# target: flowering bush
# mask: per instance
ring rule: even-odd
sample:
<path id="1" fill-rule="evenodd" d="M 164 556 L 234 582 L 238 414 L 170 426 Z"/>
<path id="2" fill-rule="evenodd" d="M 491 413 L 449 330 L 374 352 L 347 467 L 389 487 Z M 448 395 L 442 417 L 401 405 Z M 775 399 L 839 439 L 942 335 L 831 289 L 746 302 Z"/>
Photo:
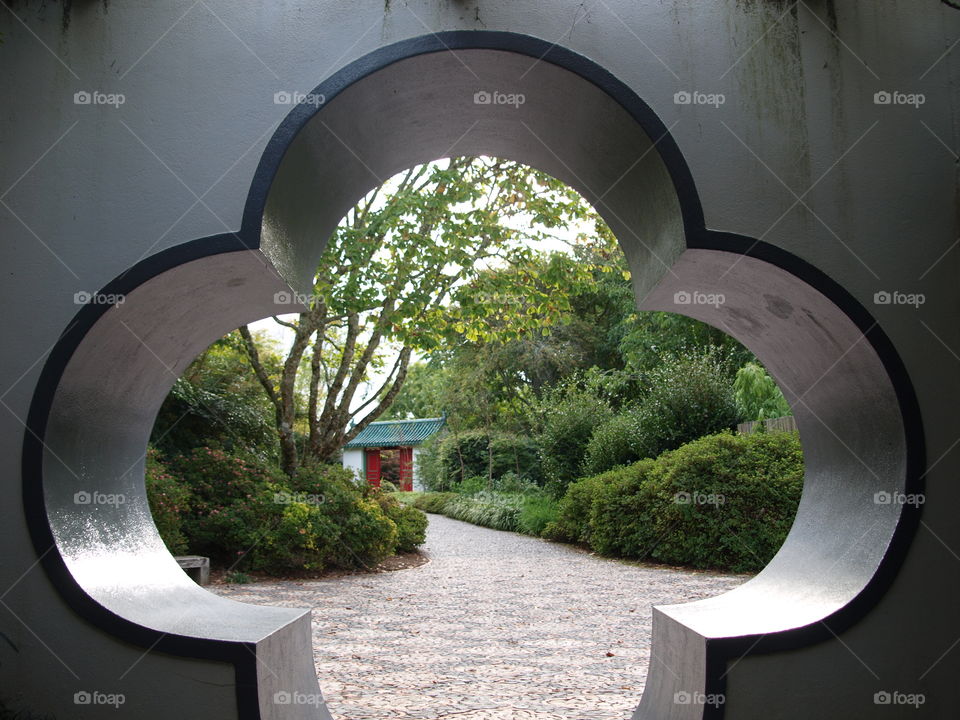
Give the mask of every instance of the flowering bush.
<path id="1" fill-rule="evenodd" d="M 183 532 L 182 517 L 190 511 L 191 495 L 189 489 L 176 477 L 172 475 L 160 459 L 156 450 L 149 447 L 146 458 L 145 479 L 147 495 L 150 509 L 161 537 L 172 554 L 181 554 L 187 552 L 187 539 Z"/>

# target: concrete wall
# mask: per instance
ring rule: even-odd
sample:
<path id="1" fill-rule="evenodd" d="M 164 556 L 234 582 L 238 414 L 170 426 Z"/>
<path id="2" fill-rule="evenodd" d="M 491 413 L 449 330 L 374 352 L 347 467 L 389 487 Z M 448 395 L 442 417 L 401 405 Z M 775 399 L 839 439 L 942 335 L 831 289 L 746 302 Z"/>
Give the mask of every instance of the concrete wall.
<path id="1" fill-rule="evenodd" d="M 422 473 L 420 466 L 420 457 L 423 450 L 419 447 L 414 447 L 412 452 L 413 456 L 413 491 L 423 491 L 426 489 L 423 484 Z"/>
<path id="2" fill-rule="evenodd" d="M 54 587 L 61 549 L 39 560 L 21 503 L 35 491 L 36 476 L 20 466 L 34 397 L 50 353 L 92 292 L 169 247 L 260 223 L 243 214 L 262 153 L 292 106 L 283 93 L 307 92 L 348 64 L 391 43 L 445 29 L 519 32 L 589 58 L 637 93 L 670 134 L 647 142 L 677 147 L 696 185 L 704 227 L 751 238 L 807 262 L 848 291 L 882 331 L 915 390 L 926 460 L 923 520 L 866 595 L 857 572 L 838 592 L 856 611 L 838 623 L 814 623 L 807 642 L 745 647 L 723 662 L 724 710 L 729 718 L 949 717 L 957 713 L 953 679 L 960 670 L 957 615 L 960 544 L 957 433 L 960 271 L 957 150 L 960 145 L 957 81 L 960 14 L 933 0 L 821 0 L 794 5 L 773 0 L 553 2 L 411 0 L 407 2 L 162 4 L 72 3 L 67 15 L 59 5 L 23 1 L 0 15 L 3 112 L 0 116 L 0 233 L 7 337 L 0 351 L 0 449 L 5 462 L 0 582 L 0 686 L 11 705 L 68 718 L 102 717 L 103 707 L 74 704 L 76 692 L 124 693 L 123 712 L 144 717 L 320 717 L 316 708 L 246 704 L 236 688 L 257 685 L 264 700 L 268 680 L 238 675 L 232 655 L 190 659 L 179 648 L 105 630 L 124 610 L 99 611 Z M 297 226 L 296 172 L 285 164 L 267 212 L 263 254 L 290 285 L 317 247 L 299 235 L 305 227 L 317 238 L 362 189 L 402 162 L 424 160 L 426 138 L 401 146 L 367 117 L 345 164 L 343 147 L 314 135 L 303 168 L 332 183 L 303 228 Z M 621 121 L 597 98 L 526 122 L 542 122 L 551 153 L 531 137 L 519 144 L 522 127 L 469 136 L 457 150 L 510 150 L 588 192 L 595 179 L 584 157 L 612 163 L 616 152 L 586 125 Z M 729 273 L 710 269 L 708 256 L 684 254 L 685 237 L 667 197 L 651 206 L 656 183 L 634 205 L 657 217 L 642 238 L 631 238 L 634 218 L 611 219 L 623 242 L 635 244 L 633 272 L 639 291 L 697 276 L 702 286 L 676 289 L 658 300 L 664 308 L 676 292 L 729 281 Z M 814 404 L 815 388 L 858 386 L 857 367 L 843 363 L 868 343 L 855 340 L 832 348 L 840 375 L 829 362 L 792 395 L 813 405 L 800 432 L 825 461 L 855 456 L 867 476 L 900 472 L 898 464 L 842 449 L 851 439 L 840 392 L 834 405 Z M 57 448 L 76 448 L 76 458 L 123 438 L 125 454 L 144 444 L 149 417 L 115 427 L 101 418 L 151 411 L 117 393 L 114 406 L 88 401 L 62 406 Z M 690 648 L 725 629 L 700 627 L 661 615 L 651 672 L 660 702 L 674 686 L 662 666 L 707 691 L 708 659 L 698 665 Z M 172 347 L 183 329 L 203 324 L 203 312 L 188 307 L 205 280 L 213 298 L 232 291 L 226 265 L 182 279 L 180 305 L 165 280 L 155 286 L 170 302 L 166 316 L 143 324 L 160 328 L 151 349 Z M 222 328 L 212 321 L 151 369 L 144 353 L 142 378 L 152 393 Z M 753 337 L 765 361 L 805 355 L 744 313 L 724 317 L 742 337 Z M 868 569 L 885 557 L 891 535 L 865 527 L 862 542 L 837 553 L 837 562 Z M 349 101 L 373 108 L 394 96 L 443 105 L 415 75 Z M 98 389 L 95 371 L 130 316 L 115 313 L 114 329 L 69 380 L 69 390 Z M 272 635 L 256 651 L 281 667 L 304 636 L 293 618 L 287 644 Z M 809 492 L 809 532 L 833 533 L 826 495 Z M 680 703 L 654 709 L 646 699 L 646 717 L 695 717 L 720 710 Z M 924 693 L 923 706 L 874 705 L 875 693 Z M 746 263 L 737 287 L 761 292 L 773 275 Z M 591 199 L 627 208 L 633 175 L 604 198 L 601 183 Z M 923 93 L 923 105 L 876 104 L 877 92 Z M 798 575 L 798 582 L 765 606 L 804 602 L 802 586 L 818 578 Z M 879 417 L 907 401 L 878 400 L 870 394 L 859 415 L 866 418 L 875 399 Z M 113 480 L 77 464 L 69 469 L 95 487 Z M 138 594 L 102 598 L 104 603 L 149 603 L 151 589 Z M 554 77 L 533 58 L 522 59 L 546 88 Z M 893 440 L 875 452 L 898 454 L 895 425 L 878 420 Z M 346 134 L 357 115 L 333 116 L 328 125 Z M 839 316 L 807 351 L 828 348 Z M 901 515 L 885 514 L 877 527 L 900 527 Z M 842 487 L 845 474 L 810 487 Z M 55 471 L 59 459 L 47 452 L 43 471 Z M 616 126 L 608 135 L 626 138 L 630 130 Z M 801 308 L 815 304 L 796 287 Z M 781 381 L 795 370 L 782 360 Z M 267 270 L 256 287 L 271 288 Z M 333 171 L 350 163 L 349 177 Z M 682 228 L 698 225 L 687 213 Z"/>
<path id="3" fill-rule="evenodd" d="M 349 448 L 343 450 L 342 466 L 353 471 L 358 479 L 362 479 L 365 477 L 364 462 L 364 451 L 361 449 Z"/>

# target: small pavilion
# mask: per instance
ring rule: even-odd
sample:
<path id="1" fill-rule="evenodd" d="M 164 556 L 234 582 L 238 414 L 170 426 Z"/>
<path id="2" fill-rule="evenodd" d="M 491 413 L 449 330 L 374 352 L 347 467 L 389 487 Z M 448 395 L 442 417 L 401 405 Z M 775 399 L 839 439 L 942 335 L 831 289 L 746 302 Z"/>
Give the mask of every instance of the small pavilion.
<path id="1" fill-rule="evenodd" d="M 445 424 L 445 417 L 420 419 L 381 421 L 373 422 L 344 446 L 342 464 L 372 485 L 379 487 L 382 479 L 382 455 L 386 452 L 397 451 L 399 456 L 399 489 L 405 491 L 422 488 L 416 469 L 417 454 L 424 441 L 441 430 Z"/>

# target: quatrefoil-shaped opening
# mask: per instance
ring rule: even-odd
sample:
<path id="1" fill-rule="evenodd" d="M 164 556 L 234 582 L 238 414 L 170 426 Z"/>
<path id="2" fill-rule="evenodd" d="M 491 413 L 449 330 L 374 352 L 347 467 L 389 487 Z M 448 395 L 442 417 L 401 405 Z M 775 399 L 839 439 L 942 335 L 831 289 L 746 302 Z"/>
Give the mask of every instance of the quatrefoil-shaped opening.
<path id="1" fill-rule="evenodd" d="M 892 347 L 869 316 L 840 286 L 794 256 L 749 238 L 706 229 L 695 186 L 679 149 L 655 114 L 629 89 L 589 60 L 533 38 L 503 33 L 453 32 L 404 41 L 350 65 L 314 90 L 324 102 L 298 104 L 271 140 L 256 173 L 239 232 L 194 241 L 147 259 L 103 289 L 127 297 L 121 306 L 84 308 L 51 354 L 33 404 L 25 450 L 25 503 L 34 541 L 51 578 L 77 612 L 117 636 L 160 651 L 231 662 L 236 668 L 239 717 L 257 718 L 330 717 L 322 706 L 273 703 L 275 692 L 316 692 L 307 613 L 285 609 L 248 606 L 211 595 L 188 580 L 162 545 L 146 505 L 142 458 L 156 412 L 175 379 L 197 353 L 233 327 L 276 313 L 275 293 L 307 290 L 325 240 L 348 209 L 382 179 L 412 165 L 452 155 L 492 155 L 534 166 L 569 184 L 593 204 L 617 235 L 630 266 L 640 308 L 681 312 L 719 327 L 748 346 L 770 370 L 792 404 L 802 436 L 807 464 L 804 492 L 795 523 L 780 552 L 758 576 L 728 594 L 692 604 L 659 608 L 654 615 L 654 663 L 636 718 L 720 715 L 724 708 L 674 702 L 679 693 L 719 693 L 730 657 L 811 643 L 853 622 L 866 611 L 892 575 L 916 517 L 909 506 L 873 502 L 875 493 L 915 492 L 923 440 L 906 420 L 917 415 L 911 389 Z M 74 502 L 74 493 L 89 486 L 126 495 L 128 503 L 95 509 Z M 682 304 L 676 299 L 691 290 L 724 295 L 723 305 Z M 475 96 L 485 92 L 523 94 L 524 103 L 484 103 Z"/>

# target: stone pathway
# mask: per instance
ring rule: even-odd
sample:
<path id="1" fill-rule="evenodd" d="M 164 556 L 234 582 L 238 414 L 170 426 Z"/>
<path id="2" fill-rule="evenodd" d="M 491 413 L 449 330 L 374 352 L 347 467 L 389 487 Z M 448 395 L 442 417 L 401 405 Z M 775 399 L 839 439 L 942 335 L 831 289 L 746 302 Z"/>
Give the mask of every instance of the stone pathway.
<path id="1" fill-rule="evenodd" d="M 651 605 L 685 601 L 719 594 L 745 581 L 746 577 L 637 566 L 597 557 L 568 546 L 479 527 L 431 514 L 425 550 L 432 560 L 419 568 L 372 575 L 355 575 L 328 580 L 216 586 L 214 592 L 245 602 L 313 608 L 314 653 L 321 689 L 336 720 L 442 719 L 475 720 L 626 720 L 637 705 L 645 680 L 650 648 Z"/>

